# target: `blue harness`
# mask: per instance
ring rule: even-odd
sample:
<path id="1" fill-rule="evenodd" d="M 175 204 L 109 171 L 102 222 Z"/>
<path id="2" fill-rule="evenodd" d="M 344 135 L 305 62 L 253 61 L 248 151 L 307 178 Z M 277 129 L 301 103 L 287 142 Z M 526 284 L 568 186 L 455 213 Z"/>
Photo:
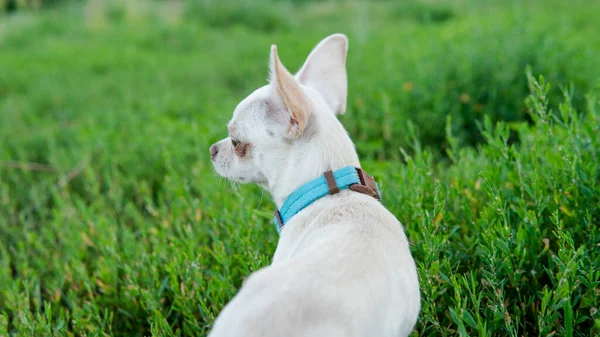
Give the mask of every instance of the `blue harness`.
<path id="1" fill-rule="evenodd" d="M 285 224 L 295 215 L 315 201 L 327 195 L 333 195 L 344 189 L 349 189 L 361 193 L 369 195 L 381 201 L 381 195 L 377 184 L 374 179 L 361 169 L 353 166 L 348 166 L 334 172 L 328 171 L 321 176 L 303 185 L 289 195 L 283 204 L 280 210 L 275 210 L 274 221 L 278 234 Z"/>

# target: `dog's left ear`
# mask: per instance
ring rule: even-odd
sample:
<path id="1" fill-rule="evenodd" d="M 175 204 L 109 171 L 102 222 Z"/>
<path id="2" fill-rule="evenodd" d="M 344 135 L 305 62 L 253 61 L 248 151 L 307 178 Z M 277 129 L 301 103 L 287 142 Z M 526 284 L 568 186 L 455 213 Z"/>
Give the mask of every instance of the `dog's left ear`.
<path id="1" fill-rule="evenodd" d="M 348 46 L 348 38 L 343 34 L 334 34 L 322 40 L 311 52 L 300 71 L 296 75 L 296 79 L 302 84 L 316 89 L 322 96 L 335 114 L 342 114 L 346 111 L 347 91 L 347 84 L 346 61 Z"/>
<path id="2" fill-rule="evenodd" d="M 306 97 L 300 85 L 296 79 L 284 66 L 278 58 L 277 48 L 274 44 L 271 48 L 270 61 L 270 81 L 274 88 L 276 94 L 284 104 L 287 111 L 281 120 L 287 127 L 286 135 L 292 139 L 298 138 L 302 135 L 312 109 L 309 101 Z"/>

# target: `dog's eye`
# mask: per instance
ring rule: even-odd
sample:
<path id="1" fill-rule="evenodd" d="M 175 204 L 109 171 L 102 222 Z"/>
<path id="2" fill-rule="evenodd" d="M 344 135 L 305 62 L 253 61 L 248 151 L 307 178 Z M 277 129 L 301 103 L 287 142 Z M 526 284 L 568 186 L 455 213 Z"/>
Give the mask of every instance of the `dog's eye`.
<path id="1" fill-rule="evenodd" d="M 233 138 L 231 138 L 231 141 L 234 148 L 236 148 L 240 143 L 239 141 Z"/>

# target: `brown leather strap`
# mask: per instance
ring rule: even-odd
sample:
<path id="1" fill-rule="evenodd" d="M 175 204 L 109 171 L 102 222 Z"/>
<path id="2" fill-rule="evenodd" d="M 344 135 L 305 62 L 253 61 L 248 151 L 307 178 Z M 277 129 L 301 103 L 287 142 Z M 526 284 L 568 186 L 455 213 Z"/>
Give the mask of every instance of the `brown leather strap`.
<path id="1" fill-rule="evenodd" d="M 332 195 L 340 192 L 339 187 L 338 187 L 334 176 L 332 171 L 330 170 L 323 173 L 324 176 L 329 190 L 329 194 Z"/>
<path id="2" fill-rule="evenodd" d="M 376 184 L 375 180 L 364 171 L 360 168 L 356 168 L 360 180 L 360 184 L 355 184 L 350 186 L 349 189 L 356 192 L 366 194 L 371 196 L 378 200 L 381 200 L 381 196 L 379 195 L 379 191 Z"/>

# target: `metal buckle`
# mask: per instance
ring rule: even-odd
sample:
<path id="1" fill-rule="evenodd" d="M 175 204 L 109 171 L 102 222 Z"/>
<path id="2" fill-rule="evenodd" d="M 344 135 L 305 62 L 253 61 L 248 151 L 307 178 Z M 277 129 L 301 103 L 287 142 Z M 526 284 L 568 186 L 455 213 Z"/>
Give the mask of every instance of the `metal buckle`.
<path id="1" fill-rule="evenodd" d="M 284 225 L 282 220 L 281 217 L 280 213 L 278 209 L 277 208 L 274 212 L 275 218 L 277 221 L 279 229 L 281 229 L 283 226 Z"/>
<path id="2" fill-rule="evenodd" d="M 377 185 L 373 177 L 370 176 L 364 171 L 360 168 L 356 168 L 356 170 L 360 180 L 360 184 L 355 184 L 350 186 L 349 188 L 354 191 L 361 193 L 366 194 L 378 200 L 382 200 L 381 199 Z"/>

